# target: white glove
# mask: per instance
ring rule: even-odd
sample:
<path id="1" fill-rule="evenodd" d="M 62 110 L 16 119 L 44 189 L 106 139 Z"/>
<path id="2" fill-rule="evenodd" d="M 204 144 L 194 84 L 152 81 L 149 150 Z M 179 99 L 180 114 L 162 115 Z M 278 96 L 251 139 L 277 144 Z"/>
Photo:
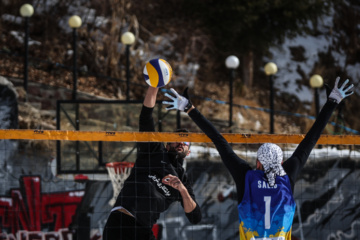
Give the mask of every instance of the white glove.
<path id="1" fill-rule="evenodd" d="M 345 98 L 353 94 L 354 93 L 353 90 L 354 86 L 352 83 L 350 86 L 346 87 L 346 86 L 349 81 L 348 79 L 342 84 L 340 88 L 338 88 L 338 84 L 340 79 L 340 77 L 337 77 L 335 83 L 335 85 L 331 92 L 329 96 L 329 99 L 332 99 L 336 101 L 338 105 L 344 98 Z"/>
<path id="2" fill-rule="evenodd" d="M 190 109 L 192 105 L 190 101 L 186 98 L 185 97 L 180 95 L 172 88 L 170 90 L 175 96 L 175 97 L 167 93 L 165 93 L 165 97 L 167 97 L 171 99 L 173 101 L 164 101 L 161 103 L 171 106 L 166 107 L 166 110 L 179 109 L 177 110 L 185 111 L 185 112 Z M 187 92 L 187 89 L 184 91 Z"/>

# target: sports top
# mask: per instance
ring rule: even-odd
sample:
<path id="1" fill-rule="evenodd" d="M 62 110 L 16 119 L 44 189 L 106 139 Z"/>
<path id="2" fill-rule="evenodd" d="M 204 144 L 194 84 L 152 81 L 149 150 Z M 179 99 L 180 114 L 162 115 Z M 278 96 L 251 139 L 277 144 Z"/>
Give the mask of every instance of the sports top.
<path id="1" fill-rule="evenodd" d="M 278 239 L 291 239 L 291 228 L 296 205 L 293 197 L 288 175 L 282 176 L 277 176 L 275 185 L 272 188 L 268 183 L 263 171 L 258 170 L 247 171 L 245 182 L 245 189 L 243 198 L 241 202 L 238 206 L 239 220 L 239 227 L 240 239 L 255 239 L 257 235 L 263 238 L 272 237 L 278 237 Z"/>

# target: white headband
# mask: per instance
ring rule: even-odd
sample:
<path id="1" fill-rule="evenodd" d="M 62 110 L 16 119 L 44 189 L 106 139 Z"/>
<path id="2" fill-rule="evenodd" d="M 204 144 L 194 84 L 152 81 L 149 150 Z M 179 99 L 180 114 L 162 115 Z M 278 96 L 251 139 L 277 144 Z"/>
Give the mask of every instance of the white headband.
<path id="1" fill-rule="evenodd" d="M 276 176 L 283 176 L 287 174 L 285 172 L 281 165 L 283 160 L 283 153 L 281 149 L 278 145 L 270 143 L 265 143 L 258 149 L 257 156 L 258 159 L 262 165 L 266 176 L 270 186 L 274 186 L 275 182 Z"/>

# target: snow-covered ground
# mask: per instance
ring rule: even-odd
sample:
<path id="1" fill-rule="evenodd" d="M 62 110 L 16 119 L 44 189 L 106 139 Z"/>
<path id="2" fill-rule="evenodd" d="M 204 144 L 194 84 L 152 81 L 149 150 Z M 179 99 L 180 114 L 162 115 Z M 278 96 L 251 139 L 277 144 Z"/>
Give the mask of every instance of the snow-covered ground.
<path id="1" fill-rule="evenodd" d="M 286 38 L 284 43 L 280 46 L 272 47 L 270 51 L 273 57 L 271 58 L 264 58 L 264 60 L 273 62 L 278 66 L 278 71 L 274 79 L 274 85 L 277 88 L 278 94 L 287 93 L 295 95 L 303 102 L 310 102 L 314 95 L 310 85 L 304 86 L 300 86 L 296 83 L 303 78 L 298 71 L 299 68 L 309 79 L 314 74 L 322 74 L 313 72 L 315 64 L 319 61 L 319 53 L 326 53 L 330 50 L 331 54 L 335 60 L 336 65 L 347 73 L 353 83 L 358 83 L 360 78 L 360 62 L 353 65 L 346 64 L 346 56 L 341 48 L 339 53 L 333 48 L 334 42 L 338 42 L 339 33 L 332 32 L 333 27 L 333 17 L 335 13 L 334 8 L 329 15 L 319 16 L 318 29 L 321 34 L 316 36 L 304 35 L 300 35 L 294 38 Z M 293 61 L 290 49 L 292 47 L 304 47 L 304 60 L 300 62 L 298 61 Z M 326 102 L 326 94 L 325 89 L 320 89 L 320 107 Z M 323 79 L 325 84 L 330 79 Z M 357 93 L 360 93 L 360 89 L 356 89 Z"/>

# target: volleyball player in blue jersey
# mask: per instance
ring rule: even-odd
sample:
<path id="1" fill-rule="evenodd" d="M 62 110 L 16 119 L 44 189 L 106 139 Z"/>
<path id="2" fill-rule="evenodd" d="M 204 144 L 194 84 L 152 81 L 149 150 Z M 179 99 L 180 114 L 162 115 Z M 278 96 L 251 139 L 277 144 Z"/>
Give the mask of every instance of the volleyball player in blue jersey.
<path id="1" fill-rule="evenodd" d="M 239 234 L 241 240 L 265 239 L 280 240 L 291 240 L 291 235 L 292 223 L 296 205 L 293 196 L 295 182 L 298 175 L 304 166 L 310 154 L 337 105 L 346 97 L 353 93 L 353 85 L 347 86 L 348 80 L 343 83 L 340 88 L 338 86 L 340 78 L 336 79 L 335 85 L 314 124 L 288 160 L 283 163 L 283 153 L 279 146 L 271 143 L 265 143 L 257 151 L 256 170 L 252 170 L 250 166 L 247 162 L 236 155 L 229 144 L 212 124 L 194 107 L 188 97 L 187 88 L 182 96 L 177 93 L 174 89 L 170 89 L 175 96 L 164 94 L 171 100 L 162 102 L 169 105 L 166 110 L 178 109 L 186 112 L 197 125 L 212 141 L 215 145 L 220 155 L 223 162 L 232 176 L 235 182 L 237 190 L 239 225 Z"/>

